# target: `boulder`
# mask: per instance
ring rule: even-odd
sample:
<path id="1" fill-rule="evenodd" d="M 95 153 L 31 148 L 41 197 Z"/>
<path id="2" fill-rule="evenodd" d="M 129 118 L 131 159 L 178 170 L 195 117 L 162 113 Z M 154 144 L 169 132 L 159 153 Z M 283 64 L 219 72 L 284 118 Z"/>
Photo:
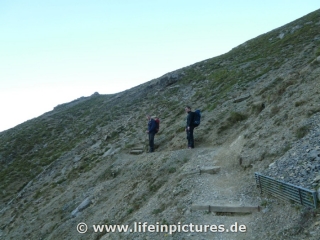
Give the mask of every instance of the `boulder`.
<path id="1" fill-rule="evenodd" d="M 72 211 L 72 214 L 71 212 L 72 217 L 74 217 L 78 216 L 80 212 L 88 207 L 89 207 L 92 202 L 90 198 L 88 196 L 77 208 Z"/>
<path id="2" fill-rule="evenodd" d="M 94 149 L 95 149 L 100 147 L 101 143 L 101 140 L 98 141 L 89 148 Z"/>
<path id="3" fill-rule="evenodd" d="M 309 154 L 309 158 L 312 160 L 313 160 L 319 157 L 320 153 L 320 152 L 316 150 L 312 150 L 307 154 Z"/>
<path id="4" fill-rule="evenodd" d="M 246 94 L 248 95 L 241 96 L 233 100 L 233 103 L 236 103 L 241 102 L 249 98 L 250 98 L 251 95 L 250 94 Z"/>
<path id="5" fill-rule="evenodd" d="M 103 157 L 109 156 L 113 155 L 119 151 L 120 151 L 120 148 L 113 149 L 115 148 L 111 147 L 110 149 L 103 154 Z"/>
<path id="6" fill-rule="evenodd" d="M 77 161 L 81 160 L 82 156 L 77 155 L 77 156 L 74 157 L 73 162 L 79 162 Z"/>
<path id="7" fill-rule="evenodd" d="M 314 184 L 315 183 L 320 181 L 320 175 L 317 176 L 317 177 L 313 179 Z"/>
<path id="8" fill-rule="evenodd" d="M 255 112 L 260 113 L 264 108 L 265 110 L 265 103 L 262 101 L 257 101 L 252 104 L 252 108 Z"/>

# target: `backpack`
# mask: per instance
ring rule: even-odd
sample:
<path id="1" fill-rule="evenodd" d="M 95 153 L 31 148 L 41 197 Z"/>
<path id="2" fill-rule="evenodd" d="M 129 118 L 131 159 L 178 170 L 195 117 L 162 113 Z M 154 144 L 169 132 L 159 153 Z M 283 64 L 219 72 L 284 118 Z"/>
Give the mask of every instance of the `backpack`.
<path id="1" fill-rule="evenodd" d="M 200 125 L 201 115 L 201 114 L 200 110 L 196 110 L 194 113 L 194 119 L 193 126 L 196 127 Z"/>
<path id="2" fill-rule="evenodd" d="M 156 131 L 154 132 L 158 133 L 160 125 L 160 121 L 159 118 L 156 118 L 154 119 L 156 123 Z"/>

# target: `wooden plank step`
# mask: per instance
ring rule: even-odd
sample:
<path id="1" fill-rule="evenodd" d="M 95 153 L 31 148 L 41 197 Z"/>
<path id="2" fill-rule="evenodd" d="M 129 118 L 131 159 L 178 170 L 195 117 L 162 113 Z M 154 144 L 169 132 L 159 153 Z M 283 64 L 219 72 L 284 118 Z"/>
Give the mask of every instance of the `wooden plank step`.
<path id="1" fill-rule="evenodd" d="M 213 167 L 208 167 L 200 168 L 200 174 L 205 173 L 211 174 L 215 174 L 219 172 L 220 170 L 220 166 L 217 166 Z"/>
<path id="2" fill-rule="evenodd" d="M 131 151 L 132 150 L 141 150 L 145 149 L 145 147 L 140 145 L 141 146 L 136 146 L 132 147 Z"/>
<path id="3" fill-rule="evenodd" d="M 259 212 L 261 208 L 260 206 L 227 206 L 209 205 L 191 205 L 191 210 L 196 210 L 212 212 L 216 212 L 233 213 L 246 213 Z"/>
<path id="4" fill-rule="evenodd" d="M 211 174 L 215 174 L 219 172 L 221 167 L 220 166 L 217 166 L 213 167 L 206 167 L 195 170 L 191 172 L 187 172 L 182 175 L 184 176 L 194 174 L 200 174 L 200 175 L 204 173 Z"/>
<path id="5" fill-rule="evenodd" d="M 143 152 L 143 150 L 132 150 L 131 149 L 130 154 L 142 154 Z"/>

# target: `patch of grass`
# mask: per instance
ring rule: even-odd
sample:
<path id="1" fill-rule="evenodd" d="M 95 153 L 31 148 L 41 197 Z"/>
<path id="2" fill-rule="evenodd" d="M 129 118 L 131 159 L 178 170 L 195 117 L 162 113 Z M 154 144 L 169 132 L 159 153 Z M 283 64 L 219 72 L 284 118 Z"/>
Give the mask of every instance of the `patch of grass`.
<path id="1" fill-rule="evenodd" d="M 268 205 L 268 201 L 267 200 L 263 200 L 260 204 L 260 206 L 265 207 Z"/>
<path id="2" fill-rule="evenodd" d="M 161 224 L 161 225 L 165 225 L 169 226 L 169 223 L 166 219 L 162 219 Z"/>
<path id="3" fill-rule="evenodd" d="M 167 162 L 168 158 L 166 157 L 161 160 L 163 164 Z"/>
<path id="4" fill-rule="evenodd" d="M 283 82 L 279 87 L 278 86 L 277 93 L 279 96 L 283 94 L 289 86 L 293 85 L 296 83 L 292 80 L 287 81 Z"/>
<path id="5" fill-rule="evenodd" d="M 320 107 L 319 106 L 315 106 L 317 107 L 314 107 L 310 109 L 308 109 L 307 113 L 308 117 L 309 117 L 318 112 L 320 112 Z"/>
<path id="6" fill-rule="evenodd" d="M 281 150 L 282 155 L 283 154 L 290 150 L 291 149 L 291 145 L 287 143 L 287 145 L 286 143 L 282 149 Z"/>
<path id="7" fill-rule="evenodd" d="M 149 187 L 149 191 L 151 192 L 155 192 L 162 186 L 158 185 L 150 185 Z"/>
<path id="8" fill-rule="evenodd" d="M 280 110 L 280 107 L 276 106 L 272 106 L 270 110 L 270 117 L 272 117 L 276 115 Z"/>
<path id="9" fill-rule="evenodd" d="M 98 176 L 97 180 L 100 181 L 104 181 L 117 177 L 120 173 L 121 172 L 120 169 L 112 169 L 112 167 L 108 167 L 103 173 Z"/>
<path id="10" fill-rule="evenodd" d="M 304 126 L 300 127 L 297 129 L 295 134 L 298 139 L 300 139 L 304 137 L 309 131 L 309 127 L 307 126 Z"/>
<path id="11" fill-rule="evenodd" d="M 176 134 L 181 133 L 185 131 L 185 126 L 179 126 L 178 128 L 177 126 L 175 133 L 178 133 Z"/>
<path id="12" fill-rule="evenodd" d="M 64 178 L 63 178 L 59 180 L 58 179 L 57 184 L 61 184 L 67 180 Z"/>
<path id="13" fill-rule="evenodd" d="M 247 119 L 247 115 L 244 114 L 239 112 L 231 112 L 229 117 L 228 120 L 229 121 L 232 123 L 234 123 L 242 121 L 246 119 Z"/>
<path id="14" fill-rule="evenodd" d="M 217 103 L 211 103 L 207 104 L 207 106 L 205 108 L 205 110 L 209 111 L 213 111 L 217 106 Z"/>
<path id="15" fill-rule="evenodd" d="M 306 102 L 306 100 L 299 100 L 301 101 L 296 101 L 295 103 L 295 107 L 298 107 L 304 105 Z"/>
<path id="16" fill-rule="evenodd" d="M 35 193 L 34 198 L 34 199 L 38 199 L 42 194 L 43 193 L 39 190 Z"/>
<path id="17" fill-rule="evenodd" d="M 81 162 L 81 163 L 78 169 L 80 173 L 88 172 L 89 171 L 93 168 L 94 164 L 88 161 L 85 161 Z"/>
<path id="18" fill-rule="evenodd" d="M 145 196 L 141 197 L 140 197 L 133 200 L 133 206 L 132 204 L 133 210 L 134 211 L 136 211 L 140 209 L 143 204 L 146 200 Z"/>
<path id="19" fill-rule="evenodd" d="M 124 147 L 125 149 L 129 149 L 133 148 L 135 144 L 131 143 L 126 143 Z"/>
<path id="20" fill-rule="evenodd" d="M 164 183 L 164 181 L 161 181 L 154 183 L 150 185 L 149 186 L 149 191 L 152 192 L 156 192 L 161 188 Z"/>
<path id="21" fill-rule="evenodd" d="M 301 232 L 307 228 L 310 224 L 310 222 L 311 220 L 316 218 L 317 212 L 316 210 L 312 209 L 303 209 L 303 210 L 300 215 L 297 224 L 297 230 L 296 228 L 297 233 Z"/>
<path id="22" fill-rule="evenodd" d="M 225 121 L 220 125 L 218 129 L 218 133 L 220 133 L 230 128 L 238 122 L 240 122 L 246 119 L 247 119 L 248 116 L 245 114 L 238 112 L 231 112 L 229 115 L 229 116 L 226 121 Z"/>
<path id="23" fill-rule="evenodd" d="M 251 109 L 252 113 L 257 114 L 259 114 L 265 107 L 265 103 L 261 102 L 258 102 L 253 104 Z"/>
<path id="24" fill-rule="evenodd" d="M 160 208 L 155 209 L 152 211 L 153 212 L 151 213 L 156 215 L 163 212 L 165 209 L 165 205 L 163 204 L 161 204 Z"/>
<path id="25" fill-rule="evenodd" d="M 284 79 L 280 77 L 275 78 L 267 87 L 266 87 L 261 90 L 258 95 L 261 95 L 268 91 L 269 91 L 275 88 L 279 83 L 283 82 Z"/>

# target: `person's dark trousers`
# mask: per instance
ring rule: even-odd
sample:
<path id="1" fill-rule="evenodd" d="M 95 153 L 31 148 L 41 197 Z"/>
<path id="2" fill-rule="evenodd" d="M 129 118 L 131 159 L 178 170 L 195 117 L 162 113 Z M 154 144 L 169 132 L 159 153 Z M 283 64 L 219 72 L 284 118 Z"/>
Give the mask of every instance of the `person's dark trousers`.
<path id="1" fill-rule="evenodd" d="M 155 134 L 156 133 L 152 132 L 150 133 L 149 134 L 149 152 L 154 152 L 154 138 Z"/>
<path id="2" fill-rule="evenodd" d="M 190 127 L 189 131 L 188 129 L 187 131 L 188 147 L 194 148 L 194 138 L 193 133 L 194 127 Z"/>

